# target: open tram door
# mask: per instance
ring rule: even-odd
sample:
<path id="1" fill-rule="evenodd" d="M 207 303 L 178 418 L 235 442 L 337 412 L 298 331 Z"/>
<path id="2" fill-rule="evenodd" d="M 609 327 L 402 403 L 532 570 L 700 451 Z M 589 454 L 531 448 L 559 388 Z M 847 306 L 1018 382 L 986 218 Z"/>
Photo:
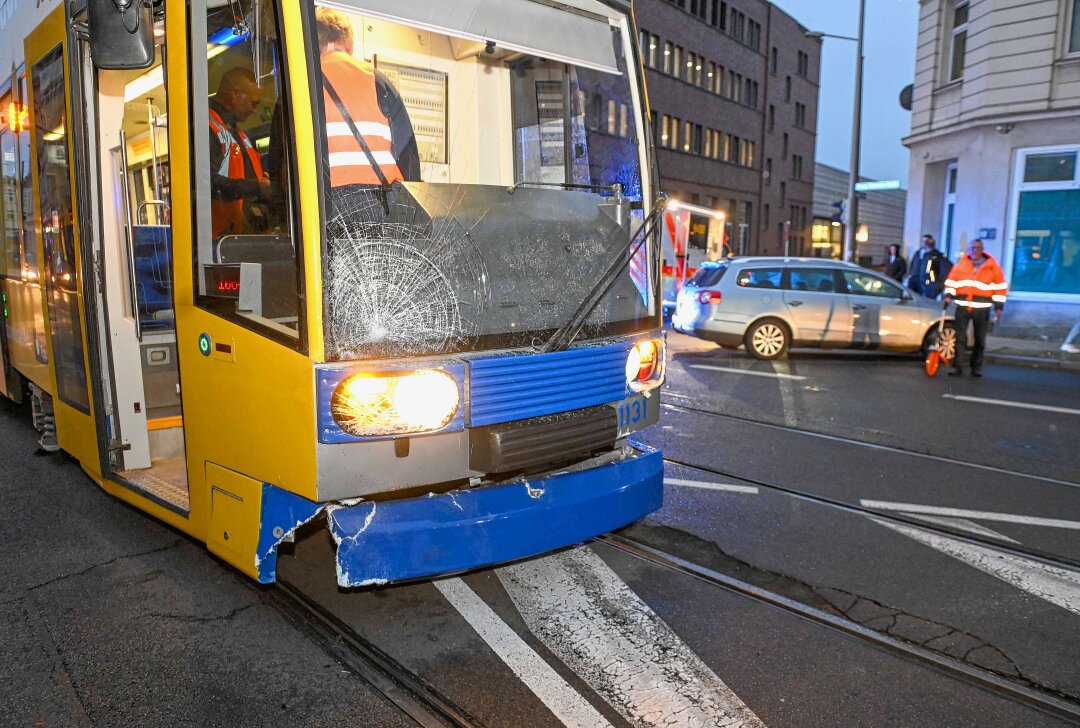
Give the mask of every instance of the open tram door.
<path id="1" fill-rule="evenodd" d="M 724 239 L 726 214 L 722 211 L 691 204 L 672 199 L 665 209 L 661 231 L 662 249 L 663 303 L 666 315 L 674 311 L 679 291 L 687 280 L 695 274 L 705 260 L 721 260 L 728 252 Z"/>
<path id="2" fill-rule="evenodd" d="M 78 221 L 83 299 L 85 303 L 87 368 L 93 407 L 79 434 L 96 452 L 77 454 L 85 469 L 148 501 L 139 506 L 153 510 L 164 509 L 174 516 L 187 516 L 189 505 L 172 292 L 171 213 L 166 97 L 163 70 L 163 23 L 154 25 L 154 54 L 149 68 L 133 70 L 98 70 L 91 64 L 85 5 L 77 0 L 68 6 L 67 37 L 54 38 L 55 48 L 63 48 L 66 62 L 55 69 L 62 82 L 67 77 L 73 191 L 73 219 Z M 62 447 L 69 427 L 58 408 L 58 433 Z M 59 398 L 62 402 L 62 353 L 56 364 Z M 52 14 L 59 21 L 56 34 L 63 32 L 64 8 Z M 49 236 L 45 233 L 46 257 L 52 262 L 48 249 Z M 59 339 L 53 332 L 54 350 Z M 50 308 L 50 324 L 56 325 Z"/>

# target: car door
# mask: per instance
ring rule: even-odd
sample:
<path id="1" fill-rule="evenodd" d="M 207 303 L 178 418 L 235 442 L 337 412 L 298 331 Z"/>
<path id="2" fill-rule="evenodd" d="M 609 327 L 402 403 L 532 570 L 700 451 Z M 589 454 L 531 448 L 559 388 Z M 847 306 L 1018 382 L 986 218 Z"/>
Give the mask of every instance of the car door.
<path id="1" fill-rule="evenodd" d="M 797 338 L 808 344 L 819 346 L 842 346 L 847 344 L 851 325 L 850 309 L 845 295 L 841 292 L 833 269 L 794 266 L 787 269 L 783 296 L 790 318 L 798 329 Z"/>
<path id="2" fill-rule="evenodd" d="M 843 270 L 842 276 L 846 286 L 851 318 L 851 343 L 852 348 L 883 349 L 917 349 L 921 344 L 923 333 L 921 323 L 922 318 L 903 289 L 891 280 L 872 272 L 863 270 Z"/>

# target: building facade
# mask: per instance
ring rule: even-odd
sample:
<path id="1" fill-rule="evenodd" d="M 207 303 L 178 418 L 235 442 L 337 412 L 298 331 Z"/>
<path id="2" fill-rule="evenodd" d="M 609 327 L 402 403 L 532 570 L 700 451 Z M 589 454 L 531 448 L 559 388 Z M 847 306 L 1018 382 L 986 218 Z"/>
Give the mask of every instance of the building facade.
<path id="1" fill-rule="evenodd" d="M 911 152 L 905 239 L 911 251 L 924 233 L 934 235 L 945 252 L 955 261 L 974 237 L 983 238 L 987 251 L 1001 261 L 1011 288 L 1003 324 L 1007 332 L 1034 335 L 1051 342 L 1064 336 L 1080 314 L 1080 0 L 922 0 L 912 103 L 912 130 L 904 142 Z"/>
<path id="2" fill-rule="evenodd" d="M 855 259 L 859 264 L 869 267 L 879 267 L 886 262 L 888 246 L 894 243 L 903 245 L 907 192 L 901 189 L 866 192 L 859 204 L 859 225 L 861 232 L 856 240 Z M 846 199 L 849 173 L 822 163 L 815 163 L 813 201 L 812 256 L 842 258 L 843 223 L 836 219 L 840 210 L 834 205 Z M 870 178 L 860 177 L 860 181 L 871 182 Z"/>
<path id="3" fill-rule="evenodd" d="M 635 5 L 663 190 L 673 198 L 725 213 L 727 248 L 735 254 L 792 255 L 809 254 L 811 248 L 812 204 L 821 40 L 770 3 L 759 0 L 638 0 Z M 708 217 L 692 217 L 690 245 L 706 248 Z"/>

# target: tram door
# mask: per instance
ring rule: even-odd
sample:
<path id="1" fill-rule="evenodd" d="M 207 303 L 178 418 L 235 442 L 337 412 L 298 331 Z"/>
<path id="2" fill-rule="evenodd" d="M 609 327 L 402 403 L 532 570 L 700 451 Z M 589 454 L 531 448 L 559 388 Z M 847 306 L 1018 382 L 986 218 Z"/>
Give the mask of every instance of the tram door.
<path id="1" fill-rule="evenodd" d="M 101 362 L 100 395 L 105 406 L 100 437 L 103 467 L 117 480 L 173 510 L 187 513 L 189 502 L 173 298 L 171 204 L 167 123 L 168 109 L 163 69 L 164 39 L 163 21 L 155 24 L 156 60 L 150 69 L 127 71 L 94 70 L 84 38 L 75 40 L 79 61 L 72 70 L 79 75 L 72 87 L 73 98 L 80 103 L 84 128 L 86 202 L 93 207 L 94 226 L 84 225 L 87 247 L 92 249 L 96 282 L 93 291 L 101 334 L 95 354 Z"/>

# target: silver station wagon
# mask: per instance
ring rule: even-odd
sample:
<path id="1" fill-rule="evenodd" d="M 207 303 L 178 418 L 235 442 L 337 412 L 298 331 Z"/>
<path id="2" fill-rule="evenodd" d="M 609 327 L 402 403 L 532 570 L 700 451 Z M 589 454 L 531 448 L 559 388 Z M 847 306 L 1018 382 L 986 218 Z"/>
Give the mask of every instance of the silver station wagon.
<path id="1" fill-rule="evenodd" d="M 776 359 L 792 347 L 847 348 L 923 353 L 935 342 L 943 304 L 913 293 L 887 277 L 861 267 L 840 261 L 809 258 L 748 257 L 705 263 L 680 291 L 672 321 L 675 330 L 732 348 L 742 345 L 758 359 Z M 955 331 L 947 321 L 941 336 L 940 346 L 950 359 L 955 346 Z"/>

